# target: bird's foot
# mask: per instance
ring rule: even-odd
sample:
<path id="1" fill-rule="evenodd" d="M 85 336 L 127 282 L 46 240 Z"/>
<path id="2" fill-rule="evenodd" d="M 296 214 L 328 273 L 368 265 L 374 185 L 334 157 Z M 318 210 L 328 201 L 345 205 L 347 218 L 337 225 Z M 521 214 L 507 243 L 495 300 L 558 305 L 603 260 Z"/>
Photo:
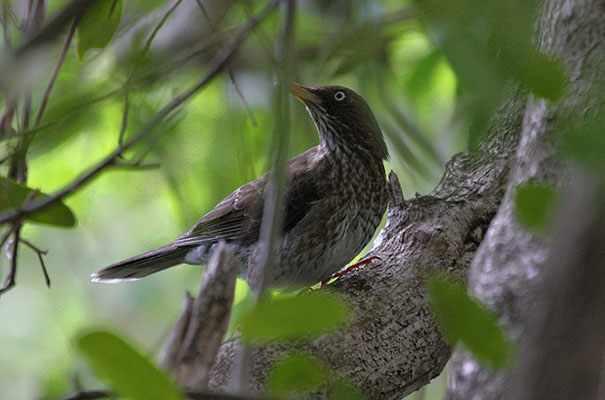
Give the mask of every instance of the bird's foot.
<path id="1" fill-rule="evenodd" d="M 369 264 L 376 260 L 383 261 L 379 256 L 371 256 L 356 263 L 348 266 L 344 267 L 329 277 L 327 280 L 321 281 L 320 286 L 321 288 L 328 284 L 329 281 L 347 274 L 352 271 L 364 265 Z"/>

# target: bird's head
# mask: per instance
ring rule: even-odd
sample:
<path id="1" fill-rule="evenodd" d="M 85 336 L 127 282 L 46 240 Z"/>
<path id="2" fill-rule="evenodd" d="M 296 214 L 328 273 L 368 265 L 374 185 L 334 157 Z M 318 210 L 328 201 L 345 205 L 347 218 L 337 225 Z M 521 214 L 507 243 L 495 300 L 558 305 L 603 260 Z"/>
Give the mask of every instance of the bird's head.
<path id="1" fill-rule="evenodd" d="M 291 83 L 291 93 L 305 105 L 318 130 L 321 142 L 332 150 L 363 152 L 385 160 L 388 156 L 387 148 L 381 129 L 368 104 L 361 96 L 351 89 L 341 86 L 306 87 L 296 83 Z"/>

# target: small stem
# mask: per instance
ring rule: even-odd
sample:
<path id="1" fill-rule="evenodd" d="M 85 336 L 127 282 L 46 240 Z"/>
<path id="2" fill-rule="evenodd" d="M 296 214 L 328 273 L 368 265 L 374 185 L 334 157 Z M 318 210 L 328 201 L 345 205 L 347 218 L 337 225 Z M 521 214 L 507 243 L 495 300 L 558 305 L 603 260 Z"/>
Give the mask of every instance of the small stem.
<path id="1" fill-rule="evenodd" d="M 124 106 L 121 126 L 118 141 L 119 147 L 123 152 L 123 141 L 125 133 L 127 128 L 128 122 L 128 117 L 130 105 L 129 100 L 129 86 L 128 82 L 125 86 L 124 101 Z M 119 156 L 122 157 L 122 155 Z"/>
<path id="2" fill-rule="evenodd" d="M 45 282 L 48 288 L 50 288 L 51 283 L 48 272 L 47 270 L 42 256 L 47 254 L 49 252 L 46 250 L 42 250 L 40 249 L 32 243 L 25 239 L 20 239 L 20 241 L 26 245 L 35 252 L 38 257 L 44 278 L 45 278 Z"/>
<path id="3" fill-rule="evenodd" d="M 177 0 L 167 11 L 159 22 L 154 28 L 154 29 L 148 38 L 142 51 L 141 56 L 145 55 L 149 50 L 152 43 L 155 37 L 161 28 L 165 23 L 174 10 L 179 6 L 182 0 Z"/>
<path id="4" fill-rule="evenodd" d="M 235 75 L 232 69 L 226 64 L 225 69 L 236 92 L 238 96 L 242 102 L 246 111 L 250 118 L 252 126 L 256 127 L 257 124 L 251 109 L 242 92 L 236 80 Z M 213 33 L 217 33 L 218 31 L 217 27 L 215 26 L 210 17 L 201 0 L 195 0 L 198 6 L 204 15 Z"/>
<path id="5" fill-rule="evenodd" d="M 12 50 L 11 37 L 9 25 L 9 17 L 8 2 L 3 0 L 3 18 L 2 22 L 4 42 L 5 51 L 7 55 L 12 54 Z"/>
<path id="6" fill-rule="evenodd" d="M 267 5 L 257 16 L 252 18 L 235 34 L 235 38 L 228 44 L 222 47 L 214 58 L 205 77 L 185 92 L 175 98 L 163 108 L 129 140 L 120 148 L 115 149 L 93 168 L 76 179 L 71 183 L 51 196 L 32 201 L 19 208 L 0 213 L 0 224 L 21 219 L 25 216 L 50 206 L 72 193 L 95 177 L 108 166 L 114 165 L 117 158 L 125 151 L 149 135 L 161 121 L 175 109 L 190 98 L 213 79 L 222 69 L 226 61 L 232 56 L 252 30 L 262 22 L 278 4 L 280 0 L 271 0 Z"/>
<path id="7" fill-rule="evenodd" d="M 59 71 L 61 68 L 65 59 L 75 32 L 79 19 L 75 18 L 69 30 L 64 44 L 59 58 L 52 75 L 50 80 L 44 93 L 40 106 L 34 119 L 33 127 L 35 128 L 39 123 L 47 105 L 51 91 L 57 78 Z"/>
<path id="8" fill-rule="evenodd" d="M 16 222 L 13 226 L 12 232 L 14 232 L 13 237 L 13 246 L 10 258 L 11 263 L 9 272 L 4 282 L 2 287 L 0 287 L 0 296 L 6 292 L 12 288 L 15 284 L 15 280 L 17 265 L 18 248 L 20 240 L 20 234 L 21 228 L 20 223 Z"/>

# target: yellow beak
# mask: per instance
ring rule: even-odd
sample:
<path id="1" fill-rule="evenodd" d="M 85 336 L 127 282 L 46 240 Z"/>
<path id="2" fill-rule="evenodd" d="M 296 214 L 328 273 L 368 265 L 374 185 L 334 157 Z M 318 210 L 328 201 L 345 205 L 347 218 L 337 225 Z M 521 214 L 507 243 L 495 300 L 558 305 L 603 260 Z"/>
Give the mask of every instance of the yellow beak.
<path id="1" fill-rule="evenodd" d="M 290 90 L 291 94 L 304 104 L 307 105 L 310 103 L 317 105 L 321 104 L 321 98 L 317 95 L 312 92 L 310 88 L 304 86 L 294 82 L 292 82 L 290 86 Z"/>

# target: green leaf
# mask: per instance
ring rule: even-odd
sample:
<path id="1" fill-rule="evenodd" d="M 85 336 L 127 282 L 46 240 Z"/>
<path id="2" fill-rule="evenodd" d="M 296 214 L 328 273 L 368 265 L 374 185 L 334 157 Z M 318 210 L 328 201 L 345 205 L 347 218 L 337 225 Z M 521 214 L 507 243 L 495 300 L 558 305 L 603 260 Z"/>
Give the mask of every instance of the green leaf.
<path id="1" fill-rule="evenodd" d="M 290 355 L 283 359 L 276 362 L 267 377 L 267 389 L 270 394 L 276 396 L 299 396 L 308 393 L 317 389 L 326 381 L 329 376 L 329 372 L 321 362 L 315 358 L 303 353 L 299 353 Z"/>
<path id="2" fill-rule="evenodd" d="M 590 117 L 587 115 L 582 115 L 581 120 L 576 124 L 563 132 L 558 143 L 560 149 L 569 156 L 579 163 L 594 170 L 602 175 L 605 170 L 605 108 L 601 106 L 597 108 L 595 117 Z M 603 90 L 605 86 L 600 86 Z"/>
<path id="3" fill-rule="evenodd" d="M 435 49 L 428 54 L 416 64 L 406 84 L 406 90 L 414 101 L 418 101 L 419 98 L 430 90 L 431 81 L 440 62 L 442 62 L 443 56 L 439 51 Z"/>
<path id="4" fill-rule="evenodd" d="M 119 396 L 133 400 L 162 399 L 182 399 L 180 392 L 164 372 L 160 371 L 150 360 L 140 354 L 131 346 L 115 335 L 105 331 L 93 331 L 82 336 L 78 339 L 77 344 L 79 351 L 85 355 L 96 374 L 108 383 Z"/>
<path id="5" fill-rule="evenodd" d="M 0 176 L 0 212 L 7 210 L 11 210 L 23 205 L 26 200 L 48 198 L 49 196 L 39 192 L 34 195 L 35 190 L 19 183 Z M 76 223 L 75 215 L 71 211 L 63 202 L 59 201 L 44 209 L 29 215 L 25 217 L 26 220 L 39 223 L 64 227 L 73 227 Z"/>
<path id="6" fill-rule="evenodd" d="M 90 7 L 86 12 L 79 23 L 77 28 L 78 36 L 78 54 L 80 59 L 83 59 L 86 52 L 90 49 L 96 48 L 103 49 L 110 42 L 112 37 L 116 31 L 121 19 L 122 9 L 122 0 L 95 0 L 95 4 Z"/>
<path id="7" fill-rule="evenodd" d="M 369 399 L 362 394 L 361 390 L 343 380 L 339 380 L 333 384 L 329 392 L 329 400 L 364 400 Z"/>
<path id="8" fill-rule="evenodd" d="M 554 185 L 533 181 L 527 181 L 516 188 L 514 199 L 514 212 L 519 222 L 526 228 L 535 233 L 542 234 L 546 234 L 552 224 L 557 205 L 558 195 Z"/>
<path id="9" fill-rule="evenodd" d="M 292 340 L 313 338 L 338 329 L 344 326 L 351 316 L 351 310 L 340 298 L 333 294 L 322 291 L 315 291 L 307 294 L 291 297 L 270 299 L 260 302 L 257 307 L 243 318 L 241 324 L 241 331 L 244 338 L 248 340 L 270 341 L 275 340 Z"/>
<path id="10" fill-rule="evenodd" d="M 497 323 L 495 315 L 480 302 L 468 296 L 464 287 L 450 279 L 434 277 L 427 280 L 427 290 L 430 308 L 435 316 L 439 329 L 451 344 L 461 341 L 467 349 L 471 351 L 476 358 L 491 367 L 496 368 L 502 367 L 512 359 L 512 345 L 510 340 Z"/>
<path id="11" fill-rule="evenodd" d="M 521 82 L 525 84 L 533 93 L 541 97 L 551 100 L 558 100 L 565 92 L 567 77 L 560 62 L 552 59 L 548 56 L 535 50 L 529 52 L 529 55 L 524 62 L 519 62 L 518 57 L 513 65 L 516 66 L 515 74 Z"/>

